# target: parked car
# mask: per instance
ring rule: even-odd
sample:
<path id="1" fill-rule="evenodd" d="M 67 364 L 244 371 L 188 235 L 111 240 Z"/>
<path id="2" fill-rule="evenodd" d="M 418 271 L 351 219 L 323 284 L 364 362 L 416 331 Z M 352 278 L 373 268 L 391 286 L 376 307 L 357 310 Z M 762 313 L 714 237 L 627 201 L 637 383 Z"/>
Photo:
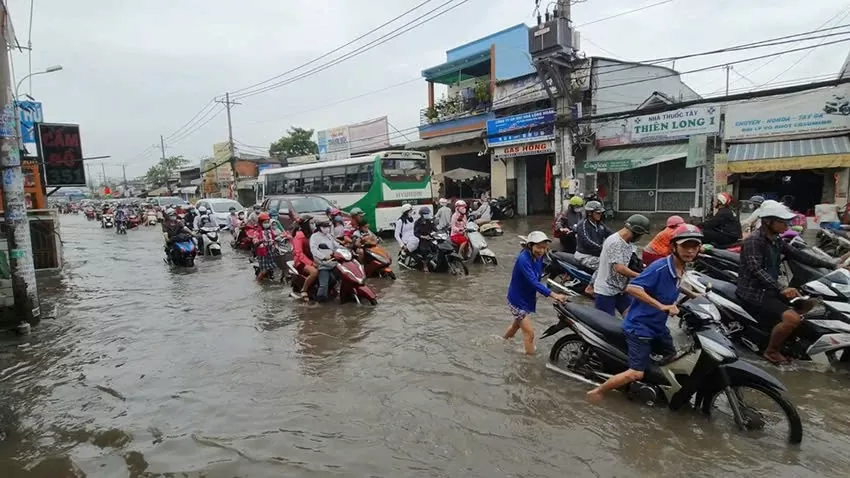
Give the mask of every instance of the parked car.
<path id="1" fill-rule="evenodd" d="M 185 200 L 183 198 L 171 196 L 158 196 L 160 197 L 154 197 L 148 198 L 149 202 L 154 205 L 162 208 L 166 208 L 170 206 L 178 207 L 184 207 L 190 204 Z"/>
<path id="2" fill-rule="evenodd" d="M 289 195 L 285 196 L 269 196 L 262 202 L 262 209 L 266 211 L 277 210 L 281 216 L 281 223 L 288 230 L 293 221 L 301 215 L 307 214 L 313 216 L 324 215 L 327 209 L 336 207 L 332 203 L 323 197 L 312 195 Z M 344 211 L 340 213 L 347 218 L 351 216 Z"/>
<path id="3" fill-rule="evenodd" d="M 229 209 L 232 207 L 236 208 L 236 212 L 245 210 L 245 207 L 240 204 L 239 202 L 232 199 L 222 198 L 209 198 L 205 199 L 202 199 L 196 202 L 195 206 L 199 209 L 202 205 L 208 210 L 212 210 L 219 228 L 225 228 L 229 226 Z"/>

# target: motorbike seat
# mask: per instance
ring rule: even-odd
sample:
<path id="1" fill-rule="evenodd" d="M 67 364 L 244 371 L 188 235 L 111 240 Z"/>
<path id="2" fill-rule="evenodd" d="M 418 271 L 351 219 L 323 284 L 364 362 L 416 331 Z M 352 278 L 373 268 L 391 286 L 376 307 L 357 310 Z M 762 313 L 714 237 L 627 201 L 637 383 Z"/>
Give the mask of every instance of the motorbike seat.
<path id="1" fill-rule="evenodd" d="M 711 279 L 707 281 L 711 284 L 712 290 L 721 296 L 732 301 L 736 302 L 740 301 L 739 300 L 736 295 L 736 291 L 737 287 L 735 284 L 717 279 Z"/>
<path id="2" fill-rule="evenodd" d="M 626 350 L 626 345 L 622 327 L 623 322 L 619 319 L 615 317 L 597 309 L 573 303 L 565 303 L 564 308 L 572 314 L 578 321 L 604 336 L 608 343 L 622 350 Z"/>
<path id="3" fill-rule="evenodd" d="M 721 249 L 714 248 L 710 251 L 710 255 L 712 255 L 720 259 L 735 263 L 740 265 L 740 254 Z"/>
<path id="4" fill-rule="evenodd" d="M 589 269 L 585 266 L 572 254 L 564 252 L 556 251 L 551 251 L 552 256 L 557 260 L 567 263 L 574 266 L 580 270 L 593 274 L 593 270 Z"/>

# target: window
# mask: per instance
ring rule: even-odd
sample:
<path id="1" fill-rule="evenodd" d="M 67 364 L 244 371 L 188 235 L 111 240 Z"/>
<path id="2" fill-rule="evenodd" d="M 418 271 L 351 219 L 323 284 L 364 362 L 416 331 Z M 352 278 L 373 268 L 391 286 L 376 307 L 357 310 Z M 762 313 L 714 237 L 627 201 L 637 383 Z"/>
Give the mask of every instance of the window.
<path id="1" fill-rule="evenodd" d="M 346 179 L 345 190 L 348 192 L 366 192 L 370 190 L 372 185 L 374 174 L 374 166 L 373 162 L 368 164 L 364 164 L 351 166 L 346 167 Z"/>
<path id="2" fill-rule="evenodd" d="M 381 160 L 383 177 L 389 181 L 396 182 L 418 182 L 423 180 L 428 174 L 429 167 L 427 159 L 394 159 L 386 158 Z"/>
<path id="3" fill-rule="evenodd" d="M 325 168 L 322 173 L 323 175 L 322 181 L 323 181 L 323 192 L 328 193 L 337 193 L 344 192 L 344 189 L 346 181 L 346 168 L 342 165 L 341 167 Z"/>
<path id="4" fill-rule="evenodd" d="M 322 186 L 321 169 L 315 169 L 313 170 L 308 170 L 302 171 L 301 177 L 303 181 L 301 187 L 303 193 L 311 194 L 320 192 Z"/>
<path id="5" fill-rule="evenodd" d="M 305 198 L 296 198 L 291 200 L 292 207 L 298 214 L 322 212 L 323 213 L 329 208 L 333 207 L 330 202 L 329 202 L 323 198 L 317 197 L 307 197 Z"/>

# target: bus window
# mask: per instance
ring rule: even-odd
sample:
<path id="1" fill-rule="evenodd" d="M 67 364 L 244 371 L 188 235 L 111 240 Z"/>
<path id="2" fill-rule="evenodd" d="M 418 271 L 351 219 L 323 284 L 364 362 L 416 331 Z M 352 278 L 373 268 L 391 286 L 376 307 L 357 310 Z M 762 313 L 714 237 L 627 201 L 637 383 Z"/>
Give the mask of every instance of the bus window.
<path id="1" fill-rule="evenodd" d="M 323 171 L 323 185 L 326 189 L 322 192 L 331 193 L 335 193 L 344 192 L 344 188 L 346 181 L 346 167 L 341 167 L 325 168 Z"/>
<path id="2" fill-rule="evenodd" d="M 383 177 L 389 181 L 394 182 L 415 182 L 422 181 L 428 174 L 429 165 L 427 159 L 399 159 L 385 158 L 381 160 Z"/>
<path id="3" fill-rule="evenodd" d="M 348 192 L 368 192 L 372 185 L 374 170 L 374 165 L 370 163 L 347 167 L 345 190 Z"/>
<path id="4" fill-rule="evenodd" d="M 302 192 L 308 194 L 321 192 L 322 188 L 322 171 L 318 168 L 313 170 L 306 170 L 302 171 L 302 180 L 303 178 Z"/>

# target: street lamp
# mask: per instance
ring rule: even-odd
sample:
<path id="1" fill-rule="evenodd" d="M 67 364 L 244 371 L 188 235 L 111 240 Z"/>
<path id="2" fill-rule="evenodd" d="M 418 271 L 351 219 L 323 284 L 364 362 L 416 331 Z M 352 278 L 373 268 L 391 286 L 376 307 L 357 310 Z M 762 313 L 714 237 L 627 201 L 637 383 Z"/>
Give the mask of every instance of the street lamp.
<path id="1" fill-rule="evenodd" d="M 32 73 L 25 76 L 17 83 L 15 90 L 15 98 L 17 101 L 18 95 L 18 91 L 22 83 L 26 80 L 34 76 L 51 73 L 62 70 L 64 68 L 60 65 L 55 65 L 49 67 L 42 71 Z"/>

